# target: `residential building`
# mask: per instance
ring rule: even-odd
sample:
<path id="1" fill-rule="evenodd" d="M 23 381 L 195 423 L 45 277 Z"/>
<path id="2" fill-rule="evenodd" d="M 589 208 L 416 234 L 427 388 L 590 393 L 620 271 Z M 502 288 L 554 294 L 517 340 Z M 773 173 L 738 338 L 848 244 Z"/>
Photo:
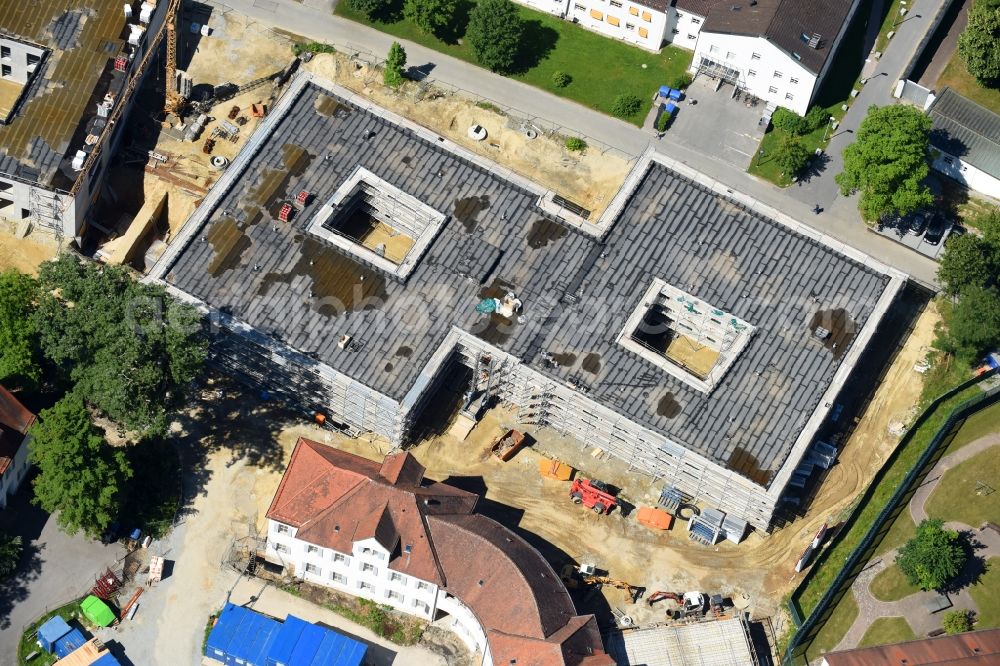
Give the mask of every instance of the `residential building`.
<path id="1" fill-rule="evenodd" d="M 92 208 L 100 195 L 109 161 L 119 145 L 133 101 L 133 93 L 149 66 L 149 43 L 162 27 L 168 0 L 37 0 L 30 2 L 0 2 L 0 218 L 20 224 L 28 222 L 61 238 L 79 240 L 91 219 Z"/>
<path id="2" fill-rule="evenodd" d="M 872 666 L 884 664 L 916 666 L 989 666 L 1000 663 L 1000 629 L 991 629 L 910 641 L 902 643 L 825 653 L 819 666 Z"/>
<path id="3" fill-rule="evenodd" d="M 810 472 L 799 466 L 906 277 L 896 271 L 656 152 L 646 153 L 599 218 L 548 190 L 344 90 L 306 75 L 293 80 L 256 133 L 253 150 L 240 153 L 147 276 L 207 312 L 213 321 L 212 359 L 223 370 L 321 416 L 347 433 L 374 432 L 398 446 L 414 439 L 417 421 L 458 375 L 474 412 L 482 402 L 501 401 L 530 429 L 550 428 L 610 454 L 666 485 L 766 531 L 785 487 Z M 287 187 L 271 187 L 277 172 L 289 188 L 311 192 L 316 200 L 286 223 L 273 218 Z M 364 231 L 374 220 L 394 231 L 389 237 Z"/>
<path id="4" fill-rule="evenodd" d="M 266 556 L 304 580 L 391 606 L 396 610 L 431 621 L 449 615 L 452 628 L 484 665 L 531 664 L 559 666 L 613 666 L 614 662 L 604 652 L 594 616 L 577 616 L 570 596 L 549 564 L 523 539 L 496 522 L 475 512 L 478 496 L 445 484 L 424 480 L 424 469 L 407 451 L 387 456 L 381 464 L 310 440 L 299 439 L 269 509 Z"/>
<path id="5" fill-rule="evenodd" d="M 933 124 L 930 140 L 933 158 L 933 168 L 974 190 L 990 196 L 1000 198 L 1000 115 L 960 95 L 950 88 L 945 88 L 936 98 L 927 110 Z"/>
<path id="6" fill-rule="evenodd" d="M 28 455 L 30 436 L 27 431 L 35 421 L 35 415 L 22 405 L 19 400 L 4 387 L 0 386 L 0 509 L 6 508 L 7 498 L 15 493 L 26 476 L 30 467 Z"/>

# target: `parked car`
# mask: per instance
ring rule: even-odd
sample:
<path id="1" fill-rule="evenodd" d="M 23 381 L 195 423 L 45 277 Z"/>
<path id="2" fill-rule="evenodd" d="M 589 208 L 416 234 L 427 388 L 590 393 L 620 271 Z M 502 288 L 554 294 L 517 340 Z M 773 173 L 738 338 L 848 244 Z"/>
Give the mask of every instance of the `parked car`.
<path id="1" fill-rule="evenodd" d="M 966 234 L 967 232 L 966 228 L 958 224 L 952 224 L 948 238 L 961 236 Z"/>
<path id="2" fill-rule="evenodd" d="M 922 241 L 931 245 L 938 245 L 947 229 L 948 224 L 942 215 L 932 214 L 927 224 L 927 228 Z"/>
<path id="3" fill-rule="evenodd" d="M 919 235 L 925 232 L 928 222 L 928 214 L 922 211 L 918 211 L 908 216 L 904 219 L 907 231 L 915 235 Z"/>

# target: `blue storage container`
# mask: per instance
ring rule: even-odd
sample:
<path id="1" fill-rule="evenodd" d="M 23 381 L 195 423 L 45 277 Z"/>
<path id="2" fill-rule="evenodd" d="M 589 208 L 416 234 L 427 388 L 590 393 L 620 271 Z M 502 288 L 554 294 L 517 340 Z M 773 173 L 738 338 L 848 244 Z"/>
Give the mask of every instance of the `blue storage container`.
<path id="1" fill-rule="evenodd" d="M 91 666 L 121 666 L 120 662 L 109 652 L 104 654 L 91 664 Z"/>
<path id="2" fill-rule="evenodd" d="M 671 88 L 668 86 L 660 86 L 659 91 L 659 96 L 666 98 L 670 96 L 671 92 Z"/>
<path id="3" fill-rule="evenodd" d="M 664 110 L 666 113 L 672 117 L 677 111 L 678 107 L 672 103 L 666 103 Z"/>
<path id="4" fill-rule="evenodd" d="M 675 101 L 680 101 L 682 97 L 682 92 L 677 89 L 669 89 L 669 98 Z"/>
<path id="5" fill-rule="evenodd" d="M 58 639 L 55 644 L 55 653 L 59 659 L 63 658 L 83 645 L 88 641 L 79 629 L 72 629 L 69 633 Z"/>
<path id="6" fill-rule="evenodd" d="M 57 615 L 51 618 L 39 627 L 37 633 L 37 640 L 42 649 L 50 653 L 54 652 L 56 642 L 71 631 L 72 629 L 62 617 Z"/>

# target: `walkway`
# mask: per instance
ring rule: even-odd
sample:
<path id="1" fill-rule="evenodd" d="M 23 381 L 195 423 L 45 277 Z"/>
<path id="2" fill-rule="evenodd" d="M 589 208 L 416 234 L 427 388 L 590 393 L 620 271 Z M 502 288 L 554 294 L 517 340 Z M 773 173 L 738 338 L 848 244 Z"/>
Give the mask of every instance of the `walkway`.
<path id="1" fill-rule="evenodd" d="M 859 125 L 869 104 L 894 104 L 890 92 L 943 0 L 915 0 L 908 19 L 901 24 L 879 64 L 879 71 L 862 90 L 829 147 L 832 162 L 824 172 L 801 187 L 782 189 L 753 177 L 716 156 L 691 149 L 679 137 L 665 136 L 656 149 L 708 176 L 738 190 L 929 284 L 935 283 L 936 263 L 890 240 L 868 232 L 858 217 L 855 198 L 839 197 L 833 176 L 840 168 L 840 152 L 852 139 L 850 132 Z M 649 132 L 576 103 L 402 39 L 409 65 L 431 71 L 427 80 L 453 86 L 552 125 L 564 127 L 566 133 L 579 133 L 633 156 L 642 154 L 652 140 Z M 342 50 L 385 55 L 395 37 L 333 15 L 332 0 L 207 0 L 221 11 L 235 10 L 261 22 L 288 32 L 333 44 Z M 817 202 L 827 210 L 820 216 L 811 212 Z"/>
<path id="2" fill-rule="evenodd" d="M 940 629 L 944 613 L 929 614 L 924 605 L 937 596 L 936 592 L 920 591 L 897 601 L 887 602 L 876 599 L 869 590 L 870 584 L 875 577 L 894 563 L 897 549 L 893 549 L 870 562 L 853 583 L 851 589 L 859 609 L 857 618 L 835 649 L 840 650 L 855 648 L 876 618 L 904 616 L 918 637 L 926 636 L 929 632 Z M 1000 432 L 983 437 L 942 458 L 928 474 L 928 478 L 917 490 L 908 505 L 910 515 L 916 524 L 928 518 L 925 508 L 926 503 L 946 471 L 986 450 L 1000 445 Z M 1000 556 L 1000 534 L 990 530 L 983 530 L 955 521 L 945 522 L 946 528 L 962 532 L 971 532 L 982 547 L 977 552 L 977 557 L 986 560 L 994 556 Z M 959 591 L 947 595 L 954 609 L 979 611 L 966 586 Z M 974 559 L 967 564 L 975 566 Z"/>

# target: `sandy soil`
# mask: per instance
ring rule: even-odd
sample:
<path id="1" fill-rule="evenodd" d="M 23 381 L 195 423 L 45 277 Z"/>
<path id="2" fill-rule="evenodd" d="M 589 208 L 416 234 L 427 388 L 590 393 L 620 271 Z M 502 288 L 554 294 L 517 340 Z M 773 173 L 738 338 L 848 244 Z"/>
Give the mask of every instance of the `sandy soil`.
<path id="1" fill-rule="evenodd" d="M 601 154 L 597 148 L 588 148 L 583 154 L 570 152 L 564 148 L 564 137 L 540 135 L 530 140 L 519 130 L 508 127 L 508 117 L 489 109 L 481 108 L 463 97 L 407 82 L 398 92 L 381 85 L 381 72 L 364 64 L 352 62 L 340 54 L 320 54 L 303 67 L 307 70 L 338 83 L 407 118 L 552 190 L 592 211 L 591 220 L 596 220 L 617 192 L 633 164 L 619 157 Z M 488 131 L 487 139 L 480 142 L 469 139 L 467 130 L 476 123 Z"/>
<path id="2" fill-rule="evenodd" d="M 37 274 L 39 265 L 43 262 L 55 257 L 58 253 L 58 249 L 53 238 L 42 233 L 30 234 L 22 239 L 18 239 L 13 232 L 13 225 L 5 223 L 0 223 L 0 270 L 16 269 L 24 273 Z"/>

